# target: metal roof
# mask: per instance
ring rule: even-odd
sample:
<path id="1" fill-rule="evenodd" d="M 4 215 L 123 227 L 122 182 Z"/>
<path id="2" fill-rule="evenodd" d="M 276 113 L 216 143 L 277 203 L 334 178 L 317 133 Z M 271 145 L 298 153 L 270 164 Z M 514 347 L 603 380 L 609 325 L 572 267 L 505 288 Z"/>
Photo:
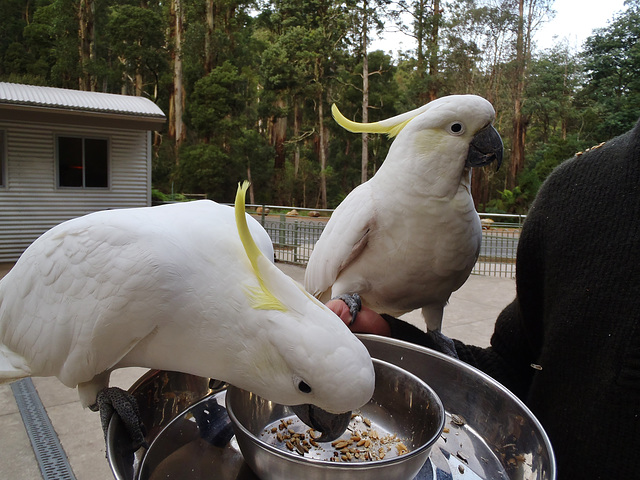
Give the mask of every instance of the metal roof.
<path id="1" fill-rule="evenodd" d="M 0 105 L 4 104 L 72 110 L 83 112 L 90 112 L 105 113 L 141 117 L 164 119 L 165 115 L 155 103 L 144 97 L 103 93 L 47 87 L 0 82 Z"/>

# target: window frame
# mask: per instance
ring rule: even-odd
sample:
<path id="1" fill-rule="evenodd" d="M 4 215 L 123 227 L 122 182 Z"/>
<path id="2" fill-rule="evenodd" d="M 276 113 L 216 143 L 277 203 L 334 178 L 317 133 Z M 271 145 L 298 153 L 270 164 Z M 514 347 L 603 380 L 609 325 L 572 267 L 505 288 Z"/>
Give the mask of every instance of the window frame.
<path id="1" fill-rule="evenodd" d="M 112 174 L 111 161 L 112 157 L 111 152 L 111 138 L 108 136 L 59 133 L 55 134 L 55 151 L 56 189 L 97 190 L 111 190 L 111 172 Z M 82 185 L 61 185 L 62 180 L 60 160 L 60 138 L 80 139 L 82 143 Z M 98 140 L 106 142 L 106 186 L 87 186 L 85 150 L 86 152 L 86 140 Z"/>

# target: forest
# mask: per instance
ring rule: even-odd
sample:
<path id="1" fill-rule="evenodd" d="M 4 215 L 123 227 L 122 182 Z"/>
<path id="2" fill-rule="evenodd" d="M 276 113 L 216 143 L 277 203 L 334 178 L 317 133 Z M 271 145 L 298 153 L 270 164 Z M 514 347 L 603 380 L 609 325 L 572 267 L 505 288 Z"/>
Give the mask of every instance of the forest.
<path id="1" fill-rule="evenodd" d="M 489 99 L 497 111 L 495 126 L 504 140 L 505 160 L 501 168 L 473 169 L 472 191 L 479 212 L 526 213 L 542 181 L 562 160 L 631 129 L 640 116 L 640 0 L 629 0 L 604 28 L 598 29 L 578 48 L 560 40 L 552 49 L 538 49 L 534 33 L 553 17 L 553 0 L 252 0 L 0 0 L 0 81 L 145 96 L 157 103 L 167 116 L 166 128 L 154 135 L 153 184 L 156 194 L 204 194 L 217 201 L 232 202 L 238 180 L 249 178 L 252 184 L 247 202 L 314 208 L 334 208 L 352 189 L 375 174 L 391 143 L 386 137 L 346 132 L 333 121 L 329 108 L 335 102 L 346 116 L 357 121 L 376 121 L 402 113 L 443 95 L 473 93 Z M 371 42 L 389 25 L 412 38 L 413 50 L 394 52 L 370 49 Z"/>

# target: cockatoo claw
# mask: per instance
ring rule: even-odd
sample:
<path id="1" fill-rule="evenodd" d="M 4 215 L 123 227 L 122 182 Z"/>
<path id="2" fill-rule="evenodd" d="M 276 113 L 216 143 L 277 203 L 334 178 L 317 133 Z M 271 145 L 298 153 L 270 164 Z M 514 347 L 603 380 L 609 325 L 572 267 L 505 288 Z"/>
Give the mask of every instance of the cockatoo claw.
<path id="1" fill-rule="evenodd" d="M 103 389 L 99 392 L 96 398 L 96 403 L 88 408 L 94 411 L 99 411 L 105 439 L 107 443 L 107 434 L 110 421 L 115 413 L 119 416 L 128 432 L 131 441 L 130 450 L 133 453 L 143 446 L 148 449 L 148 445 L 145 439 L 145 430 L 140 418 L 140 414 L 138 404 L 135 398 L 129 393 L 117 387 L 111 387 Z"/>
<path id="2" fill-rule="evenodd" d="M 351 319 L 348 325 L 349 326 L 353 325 L 357 317 L 358 312 L 361 310 L 362 306 L 361 297 L 357 292 L 352 294 L 342 294 L 332 298 L 332 300 L 337 299 L 342 300 L 349 308 L 351 315 Z"/>

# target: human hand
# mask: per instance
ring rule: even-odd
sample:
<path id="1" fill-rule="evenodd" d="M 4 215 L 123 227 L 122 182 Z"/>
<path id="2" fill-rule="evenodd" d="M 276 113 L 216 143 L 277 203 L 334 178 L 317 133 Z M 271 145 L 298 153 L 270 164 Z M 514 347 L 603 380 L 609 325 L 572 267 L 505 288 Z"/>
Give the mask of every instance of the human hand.
<path id="1" fill-rule="evenodd" d="M 334 299 L 327 302 L 326 306 L 340 317 L 343 322 L 347 325 L 352 332 L 357 333 L 367 333 L 385 336 L 390 336 L 391 332 L 390 326 L 384 318 L 376 312 L 366 306 L 362 306 L 356 317 L 355 321 L 351 323 L 352 317 L 349 308 L 343 300 L 338 299 Z"/>

